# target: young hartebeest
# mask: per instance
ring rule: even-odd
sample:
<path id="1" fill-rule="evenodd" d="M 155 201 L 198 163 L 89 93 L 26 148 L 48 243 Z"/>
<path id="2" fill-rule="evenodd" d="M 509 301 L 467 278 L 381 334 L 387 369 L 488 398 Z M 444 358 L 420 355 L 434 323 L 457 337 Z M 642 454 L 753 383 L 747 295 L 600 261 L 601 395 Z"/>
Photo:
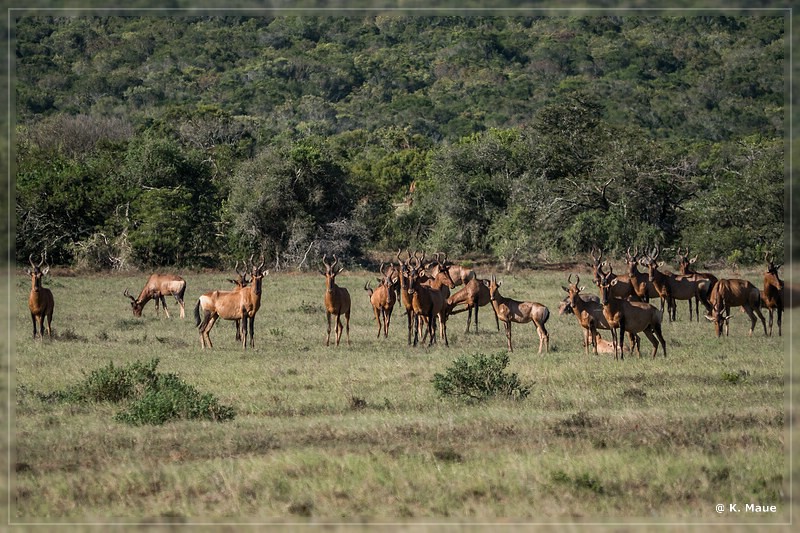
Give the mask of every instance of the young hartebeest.
<path id="1" fill-rule="evenodd" d="M 489 285 L 490 297 L 495 312 L 501 321 L 504 322 L 508 348 L 509 352 L 513 352 L 511 337 L 511 322 L 523 324 L 533 322 L 540 340 L 538 353 L 541 354 L 544 346 L 545 352 L 549 352 L 549 335 L 545 326 L 550 314 L 549 309 L 540 303 L 527 301 L 519 301 L 503 297 L 498 290 L 502 283 L 497 281 L 496 276 L 492 275 Z"/>
<path id="2" fill-rule="evenodd" d="M 388 338 L 388 331 L 392 313 L 396 300 L 396 294 L 392 287 L 393 282 L 390 276 L 393 274 L 394 268 L 384 270 L 383 262 L 380 269 L 382 276 L 379 280 L 379 284 L 374 290 L 370 288 L 369 283 L 365 284 L 365 290 L 368 293 L 378 326 L 378 331 L 377 336 L 379 339 L 382 329 L 384 334 L 384 338 Z"/>
<path id="3" fill-rule="evenodd" d="M 466 311 L 468 313 L 465 333 L 469 333 L 473 309 L 475 314 L 475 331 L 477 334 L 478 328 L 478 312 L 479 308 L 491 303 L 490 292 L 487 285 L 490 280 L 483 280 L 473 277 L 459 290 L 447 299 L 447 312 L 448 316 Z M 495 312 L 497 330 L 499 331 L 499 318 Z M 462 304 L 466 305 L 463 309 L 455 310 L 455 307 Z"/>
<path id="4" fill-rule="evenodd" d="M 152 274 L 148 279 L 137 299 L 131 296 L 127 288 L 125 290 L 123 294 L 131 300 L 131 306 L 135 317 L 141 317 L 143 309 L 146 303 L 152 299 L 155 301 L 156 315 L 158 317 L 159 309 L 159 300 L 163 307 L 166 317 L 170 318 L 166 303 L 165 296 L 170 294 L 174 296 L 180 307 L 180 318 L 185 318 L 184 297 L 186 287 L 186 283 L 184 279 L 179 276 L 167 274 Z"/>
<path id="5" fill-rule="evenodd" d="M 49 265 L 42 269 L 46 257 L 42 255 L 40 263 L 37 265 L 33 263 L 32 254 L 28 257 L 32 269 L 25 269 L 26 274 L 31 275 L 31 289 L 28 302 L 33 326 L 33 339 L 35 340 L 37 336 L 37 321 L 38 323 L 38 336 L 43 339 L 46 319 L 46 327 L 48 337 L 52 337 L 51 330 L 51 324 L 54 307 L 54 300 L 52 292 L 48 289 L 42 286 L 42 278 L 49 273 Z"/>
<path id="6" fill-rule="evenodd" d="M 331 329 L 331 318 L 335 314 L 335 341 L 337 346 L 339 345 L 341 336 L 344 328 L 341 321 L 341 315 L 345 315 L 347 343 L 350 345 L 349 332 L 349 326 L 351 306 L 350 294 L 346 288 L 337 286 L 335 282 L 335 277 L 344 270 L 344 266 L 337 271 L 334 269 L 338 263 L 338 257 L 334 254 L 333 256 L 334 262 L 331 264 L 327 262 L 327 255 L 323 254 L 322 264 L 326 267 L 326 272 L 319 272 L 326 277 L 326 290 L 324 298 L 327 320 L 327 329 L 326 346 L 329 346 Z"/>
<path id="7" fill-rule="evenodd" d="M 761 295 L 763 304 L 768 311 L 769 317 L 768 321 L 769 325 L 768 333 L 771 337 L 773 329 L 773 312 L 777 313 L 778 336 L 782 336 L 782 316 L 784 309 L 784 294 L 785 286 L 783 280 L 780 279 L 778 271 L 782 264 L 774 265 L 774 257 L 769 257 L 769 252 L 765 252 L 765 260 L 767 269 L 763 276 L 764 284 L 764 288 Z"/>
<path id="8" fill-rule="evenodd" d="M 719 279 L 711 293 L 712 315 L 706 318 L 715 324 L 716 337 L 720 337 L 724 328 L 726 337 L 729 333 L 730 307 L 741 306 L 742 310 L 752 319 L 748 336 L 752 335 L 756 322 L 756 314 L 760 319 L 766 336 L 767 332 L 765 319 L 760 311 L 762 304 L 760 290 L 750 282 L 742 279 Z"/>
<path id="9" fill-rule="evenodd" d="M 617 279 L 611 279 L 612 269 L 601 280 L 600 284 L 601 300 L 604 315 L 611 329 L 615 355 L 615 360 L 619 351 L 620 358 L 624 359 L 623 350 L 619 349 L 620 346 L 624 348 L 624 335 L 626 331 L 630 333 L 644 333 L 653 345 L 653 351 L 652 358 L 656 357 L 659 342 L 661 343 L 665 358 L 667 354 L 666 343 L 662 334 L 661 326 L 663 313 L 649 303 L 633 301 L 615 298 L 611 295 L 611 288 L 617 283 Z M 615 328 L 619 328 L 619 345 L 617 341 L 618 335 Z"/>

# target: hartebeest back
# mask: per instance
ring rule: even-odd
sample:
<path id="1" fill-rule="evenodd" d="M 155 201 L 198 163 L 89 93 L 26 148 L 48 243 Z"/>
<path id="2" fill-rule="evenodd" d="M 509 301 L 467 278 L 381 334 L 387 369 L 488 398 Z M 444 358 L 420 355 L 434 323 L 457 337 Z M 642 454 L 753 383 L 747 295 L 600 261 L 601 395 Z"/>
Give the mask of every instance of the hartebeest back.
<path id="1" fill-rule="evenodd" d="M 178 303 L 180 308 L 180 317 L 185 318 L 184 297 L 186 287 L 186 283 L 184 279 L 179 276 L 167 274 L 152 274 L 148 279 L 145 285 L 137 298 L 132 297 L 126 287 L 123 294 L 131 300 L 131 305 L 134 316 L 141 317 L 143 309 L 146 303 L 152 299 L 155 300 L 156 314 L 158 317 L 159 309 L 159 300 L 163 306 L 166 317 L 170 318 L 165 299 L 165 295 L 173 295 Z"/>
<path id="2" fill-rule="evenodd" d="M 43 339 L 45 324 L 45 319 L 48 338 L 52 336 L 51 329 L 51 324 L 54 307 L 54 300 L 52 292 L 48 289 L 42 286 L 42 278 L 49 273 L 49 265 L 42 269 L 45 259 L 43 254 L 40 263 L 35 265 L 30 254 L 29 259 L 31 269 L 25 269 L 26 273 L 31 276 L 31 289 L 28 302 L 33 326 L 33 338 L 36 339 L 37 335 L 37 322 L 38 324 L 38 336 Z"/>
<path id="3" fill-rule="evenodd" d="M 331 325 L 331 319 L 335 314 L 335 342 L 338 347 L 344 327 L 342 327 L 341 316 L 345 315 L 347 342 L 350 346 L 349 331 L 349 326 L 351 306 L 351 300 L 349 292 L 346 288 L 337 286 L 335 282 L 335 277 L 345 269 L 342 266 L 337 272 L 335 268 L 338 263 L 338 259 L 336 255 L 333 256 L 334 260 L 332 264 L 328 263 L 326 253 L 321 260 L 326 269 L 325 273 L 321 271 L 319 272 L 326 277 L 326 290 L 324 298 L 327 320 L 327 329 L 326 346 L 328 346 L 330 341 Z"/>

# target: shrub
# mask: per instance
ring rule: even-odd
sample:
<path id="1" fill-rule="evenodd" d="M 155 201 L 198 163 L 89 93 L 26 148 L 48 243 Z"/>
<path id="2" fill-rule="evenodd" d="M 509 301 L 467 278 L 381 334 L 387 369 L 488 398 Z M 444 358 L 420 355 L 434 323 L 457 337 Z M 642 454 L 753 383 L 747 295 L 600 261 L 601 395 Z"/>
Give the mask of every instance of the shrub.
<path id="1" fill-rule="evenodd" d="M 176 418 L 193 419 L 204 419 L 221 421 L 235 418 L 235 412 L 233 408 L 221 405 L 213 395 L 201 393 L 174 374 L 160 374 L 155 371 L 160 359 L 155 358 L 146 363 L 136 362 L 124 367 L 117 367 L 111 362 L 106 366 L 92 372 L 81 382 L 70 387 L 65 391 L 58 391 L 48 396 L 56 400 L 78 402 L 78 401 L 119 403 L 126 402 L 127 408 L 115 416 L 117 420 L 134 425 L 152 424 L 159 425 Z"/>
<path id="2" fill-rule="evenodd" d="M 530 387 L 522 385 L 516 373 L 508 374 L 504 371 L 510 360 L 507 352 L 493 355 L 478 354 L 460 357 L 453 362 L 452 366 L 447 369 L 445 374 L 436 373 L 432 380 L 434 387 L 442 397 L 448 396 L 475 401 L 481 401 L 497 395 L 503 395 L 518 399 L 526 398 L 530 391 Z"/>

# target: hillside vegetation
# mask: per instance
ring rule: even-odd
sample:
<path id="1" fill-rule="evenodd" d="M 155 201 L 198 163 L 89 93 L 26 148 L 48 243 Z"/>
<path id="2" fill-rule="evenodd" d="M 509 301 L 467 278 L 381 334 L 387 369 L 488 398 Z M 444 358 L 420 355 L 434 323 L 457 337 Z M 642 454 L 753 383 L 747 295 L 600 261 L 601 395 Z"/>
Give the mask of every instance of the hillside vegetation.
<path id="1" fill-rule="evenodd" d="M 50 262 L 101 269 L 171 265 L 216 266 L 261 249 L 278 266 L 296 266 L 326 251 L 354 261 L 369 251 L 417 247 L 463 255 L 488 255 L 507 264 L 553 261 L 587 252 L 594 244 L 617 252 L 631 245 L 691 246 L 703 259 L 745 264 L 762 259 L 765 249 L 784 254 L 784 158 L 787 20 L 781 16 L 599 17 L 414 17 L 358 16 L 206 17 L 21 17 L 15 24 L 16 119 L 16 251 L 19 262 L 45 251 Z"/>

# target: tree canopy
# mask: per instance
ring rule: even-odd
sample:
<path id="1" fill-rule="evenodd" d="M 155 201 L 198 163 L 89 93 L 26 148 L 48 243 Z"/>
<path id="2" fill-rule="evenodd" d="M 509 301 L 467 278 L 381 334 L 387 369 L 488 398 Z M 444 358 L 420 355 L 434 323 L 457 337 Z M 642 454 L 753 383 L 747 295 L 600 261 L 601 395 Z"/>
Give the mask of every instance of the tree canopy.
<path id="1" fill-rule="evenodd" d="M 597 246 L 617 252 L 631 245 L 690 246 L 710 259 L 757 262 L 766 250 L 784 254 L 786 69 L 787 21 L 783 16 L 402 16 L 398 15 L 304 16 L 32 16 L 15 20 L 16 184 L 16 251 L 20 261 L 46 251 L 52 261 L 100 268 L 168 265 L 213 266 L 260 249 L 279 264 L 299 264 L 305 254 L 329 251 L 354 259 L 370 249 L 387 250 L 405 246 L 493 256 L 509 265 L 573 256 Z"/>

